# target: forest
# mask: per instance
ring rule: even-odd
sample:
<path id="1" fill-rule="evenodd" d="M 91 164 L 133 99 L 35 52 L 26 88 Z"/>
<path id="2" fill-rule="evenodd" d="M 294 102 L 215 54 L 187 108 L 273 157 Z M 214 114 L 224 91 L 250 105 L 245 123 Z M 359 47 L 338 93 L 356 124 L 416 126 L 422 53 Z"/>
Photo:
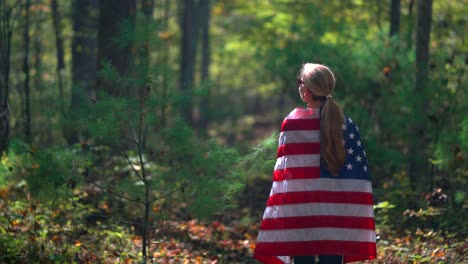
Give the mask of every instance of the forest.
<path id="1" fill-rule="evenodd" d="M 296 79 L 303 63 L 312 62 L 328 65 L 336 75 L 335 100 L 357 124 L 368 154 L 373 193 L 377 241 L 377 258 L 363 263 L 468 263 L 467 223 L 468 193 L 468 121 L 467 79 L 468 47 L 466 32 L 468 10 L 465 1 L 447 0 L 327 1 L 321 0 L 0 0 L 0 263 L 259 263 L 252 257 L 263 212 L 270 191 L 281 121 L 294 107 L 305 107 L 298 94 Z"/>

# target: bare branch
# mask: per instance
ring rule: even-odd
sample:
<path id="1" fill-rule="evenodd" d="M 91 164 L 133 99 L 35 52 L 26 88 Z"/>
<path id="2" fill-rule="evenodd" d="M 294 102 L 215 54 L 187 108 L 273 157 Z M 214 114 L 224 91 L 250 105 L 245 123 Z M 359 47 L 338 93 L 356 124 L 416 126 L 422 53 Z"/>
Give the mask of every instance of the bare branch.
<path id="1" fill-rule="evenodd" d="M 87 182 L 92 184 L 100 188 L 105 190 L 108 193 L 112 195 L 120 198 L 127 201 L 133 202 L 135 203 L 144 205 L 145 203 L 125 196 L 108 190 L 110 189 L 93 181 L 87 180 Z"/>

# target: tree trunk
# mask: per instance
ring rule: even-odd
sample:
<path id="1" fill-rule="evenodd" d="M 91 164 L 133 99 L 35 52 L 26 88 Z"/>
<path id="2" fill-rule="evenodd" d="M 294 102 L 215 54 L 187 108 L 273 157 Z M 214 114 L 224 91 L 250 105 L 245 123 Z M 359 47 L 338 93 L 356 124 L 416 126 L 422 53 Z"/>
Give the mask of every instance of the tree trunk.
<path id="1" fill-rule="evenodd" d="M 33 40 L 33 53 L 34 63 L 33 68 L 34 66 L 35 73 L 33 76 L 33 86 L 36 90 L 40 89 L 42 81 L 41 73 L 42 71 L 41 51 L 42 47 L 41 47 L 40 28 L 41 23 L 34 23 L 34 36 L 35 36 Z M 36 4 L 39 3 L 40 0 L 36 0 Z M 39 100 L 40 104 L 41 100 Z"/>
<path id="2" fill-rule="evenodd" d="M 77 113 L 87 108 L 88 104 L 96 101 L 95 92 L 97 76 L 97 37 L 99 0 L 74 0 L 72 4 L 73 35 L 72 44 L 72 84 L 70 122 L 66 125 L 68 128 L 66 135 L 67 141 L 70 145 L 78 141 L 78 131 L 75 129 L 76 125 L 74 124 L 78 118 Z"/>
<path id="3" fill-rule="evenodd" d="M 414 23 L 413 14 L 414 0 L 410 0 L 408 7 L 408 20 L 407 39 L 407 48 L 410 49 L 412 48 L 413 40 Z"/>
<path id="4" fill-rule="evenodd" d="M 210 52 L 210 17 L 211 9 L 210 0 L 200 0 L 200 20 L 202 47 L 201 77 L 201 80 L 204 85 L 206 92 L 201 96 L 200 111 L 200 127 L 202 131 L 206 131 L 209 120 L 210 106 L 210 92 L 209 71 L 211 55 Z"/>
<path id="5" fill-rule="evenodd" d="M 151 42 L 150 37 L 151 33 L 154 29 L 152 27 L 152 23 L 154 7 L 154 0 L 143 0 L 141 8 L 143 13 L 145 16 L 144 30 L 145 34 L 145 42 L 143 43 L 142 51 L 140 54 L 139 59 L 141 59 L 143 66 L 143 80 L 146 85 L 149 81 L 149 69 L 151 62 L 151 54 L 150 50 Z"/>
<path id="6" fill-rule="evenodd" d="M 136 0 L 100 0 L 100 7 L 98 39 L 98 70 L 102 69 L 103 63 L 110 62 L 116 69 L 120 76 L 124 76 L 128 74 L 131 68 L 132 62 L 131 58 L 132 44 L 127 44 L 122 47 L 118 40 L 121 36 L 122 28 L 124 24 L 130 26 L 132 32 L 134 32 L 136 13 Z M 112 96 L 127 96 L 130 92 L 129 87 L 121 87 L 114 85 L 116 84 L 98 77 L 98 87 Z"/>
<path id="7" fill-rule="evenodd" d="M 29 33 L 30 29 L 30 11 L 31 1 L 27 0 L 24 7 L 25 13 L 25 21 L 23 38 L 24 44 L 23 72 L 25 76 L 24 84 L 25 100 L 25 127 L 24 125 L 25 141 L 28 143 L 32 143 L 31 122 L 30 99 L 30 78 L 29 55 L 29 51 L 30 37 Z"/>
<path id="8" fill-rule="evenodd" d="M 1 155 L 8 150 L 10 127 L 9 121 L 10 117 L 9 94 L 9 84 L 11 45 L 13 27 L 13 21 L 16 17 L 20 8 L 20 3 L 16 2 L 10 3 L 6 1 L 0 1 L 0 155 Z"/>
<path id="9" fill-rule="evenodd" d="M 182 23 L 182 33 L 181 62 L 181 66 L 180 89 L 183 93 L 184 98 L 181 109 L 183 116 L 188 123 L 192 123 L 193 113 L 193 102 L 192 97 L 193 93 L 191 91 L 194 84 L 195 62 L 196 57 L 197 37 L 197 33 L 196 6 L 193 0 L 184 0 Z"/>
<path id="10" fill-rule="evenodd" d="M 400 26 L 400 13 L 401 15 L 400 8 L 400 0 L 392 0 L 391 3 L 391 12 L 390 17 L 391 23 L 390 32 L 390 36 L 398 35 L 399 34 Z"/>
<path id="11" fill-rule="evenodd" d="M 57 0 L 51 0 L 51 6 L 53 18 L 53 23 L 55 32 L 56 48 L 57 63 L 56 72 L 58 79 L 59 92 L 60 102 L 60 109 L 63 116 L 65 113 L 64 105 L 65 101 L 63 89 L 62 71 L 65 67 L 64 58 L 64 47 L 62 34 L 60 17 Z"/>
<path id="12" fill-rule="evenodd" d="M 415 82 L 413 115 L 415 118 L 412 129 L 414 137 L 411 144 L 409 166 L 409 174 L 411 178 L 413 186 L 419 191 L 428 189 L 429 185 L 427 179 L 427 166 L 426 139 L 427 133 L 425 124 L 427 119 L 426 117 L 427 101 L 428 100 L 427 91 L 429 83 L 428 79 L 429 63 L 429 48 L 431 27 L 432 11 L 432 0 L 419 0 L 417 3 L 417 26 L 416 49 L 416 67 Z"/>
<path id="13" fill-rule="evenodd" d="M 163 128 L 166 126 L 166 119 L 167 97 L 167 92 L 169 88 L 169 39 L 161 41 L 161 64 L 163 69 L 162 76 L 162 83 L 160 93 L 160 127 Z M 168 24 L 170 9 L 170 0 L 164 0 L 164 12 L 162 22 L 162 31 L 166 33 L 168 32 Z"/>

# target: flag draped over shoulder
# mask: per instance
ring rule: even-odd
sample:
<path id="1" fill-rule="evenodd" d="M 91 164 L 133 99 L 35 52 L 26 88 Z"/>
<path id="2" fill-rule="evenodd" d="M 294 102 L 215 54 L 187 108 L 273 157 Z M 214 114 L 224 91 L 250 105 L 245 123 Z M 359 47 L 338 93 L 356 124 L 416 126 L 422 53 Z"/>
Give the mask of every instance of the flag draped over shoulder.
<path id="1" fill-rule="evenodd" d="M 295 108 L 284 120 L 282 124 L 272 187 L 261 224 L 254 255 L 256 259 L 268 264 L 276 264 L 291 263 L 290 256 L 335 255 L 344 256 L 344 263 L 376 258 L 376 242 L 372 190 L 366 154 L 356 126 L 349 117 L 343 125 L 345 146 L 347 155 L 345 165 L 340 170 L 338 176 L 331 176 L 327 169 L 320 165 L 320 109 L 305 109 Z"/>

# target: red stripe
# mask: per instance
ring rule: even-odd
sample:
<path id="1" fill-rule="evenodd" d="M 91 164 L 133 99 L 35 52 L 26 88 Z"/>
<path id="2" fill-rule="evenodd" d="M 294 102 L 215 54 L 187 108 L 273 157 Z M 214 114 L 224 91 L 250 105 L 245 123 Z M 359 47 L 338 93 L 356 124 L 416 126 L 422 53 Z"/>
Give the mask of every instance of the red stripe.
<path id="1" fill-rule="evenodd" d="M 281 132 L 285 131 L 304 130 L 320 130 L 320 119 L 316 118 L 318 119 L 287 119 L 283 121 L 281 129 Z"/>
<path id="2" fill-rule="evenodd" d="M 320 167 L 316 166 L 318 167 L 303 167 L 287 168 L 278 170 L 274 170 L 273 181 L 281 181 L 291 179 L 307 179 L 320 178 Z"/>
<path id="3" fill-rule="evenodd" d="M 260 230 L 267 230 L 290 229 L 313 228 L 343 228 L 364 229 L 375 230 L 375 223 L 374 218 L 366 217 L 357 217 L 335 216 L 303 216 L 301 217 L 266 218 L 262 220 Z"/>
<path id="4" fill-rule="evenodd" d="M 277 153 L 277 157 L 281 157 L 285 155 L 291 155 L 312 154 L 320 154 L 320 142 L 312 142 L 308 143 L 292 143 L 281 145 L 278 149 Z"/>
<path id="5" fill-rule="evenodd" d="M 262 242 L 257 244 L 254 253 L 255 258 L 266 256 L 301 256 L 324 255 L 340 255 L 345 256 L 345 262 L 356 261 L 360 261 L 368 259 L 374 259 L 376 256 L 376 244 L 373 242 L 363 242 L 341 241 L 300 241 L 296 242 L 280 242 L 264 243 Z"/>
<path id="6" fill-rule="evenodd" d="M 312 203 L 337 203 L 356 204 L 360 204 L 373 205 L 373 198 L 371 193 L 365 192 L 345 192 L 323 191 L 302 191 L 300 192 L 293 192 L 279 193 L 271 195 L 268 200 L 267 206 L 289 204 Z"/>
<path id="7" fill-rule="evenodd" d="M 284 262 L 276 257 L 277 256 L 255 256 L 255 258 L 263 263 L 272 264 L 284 264 Z"/>

